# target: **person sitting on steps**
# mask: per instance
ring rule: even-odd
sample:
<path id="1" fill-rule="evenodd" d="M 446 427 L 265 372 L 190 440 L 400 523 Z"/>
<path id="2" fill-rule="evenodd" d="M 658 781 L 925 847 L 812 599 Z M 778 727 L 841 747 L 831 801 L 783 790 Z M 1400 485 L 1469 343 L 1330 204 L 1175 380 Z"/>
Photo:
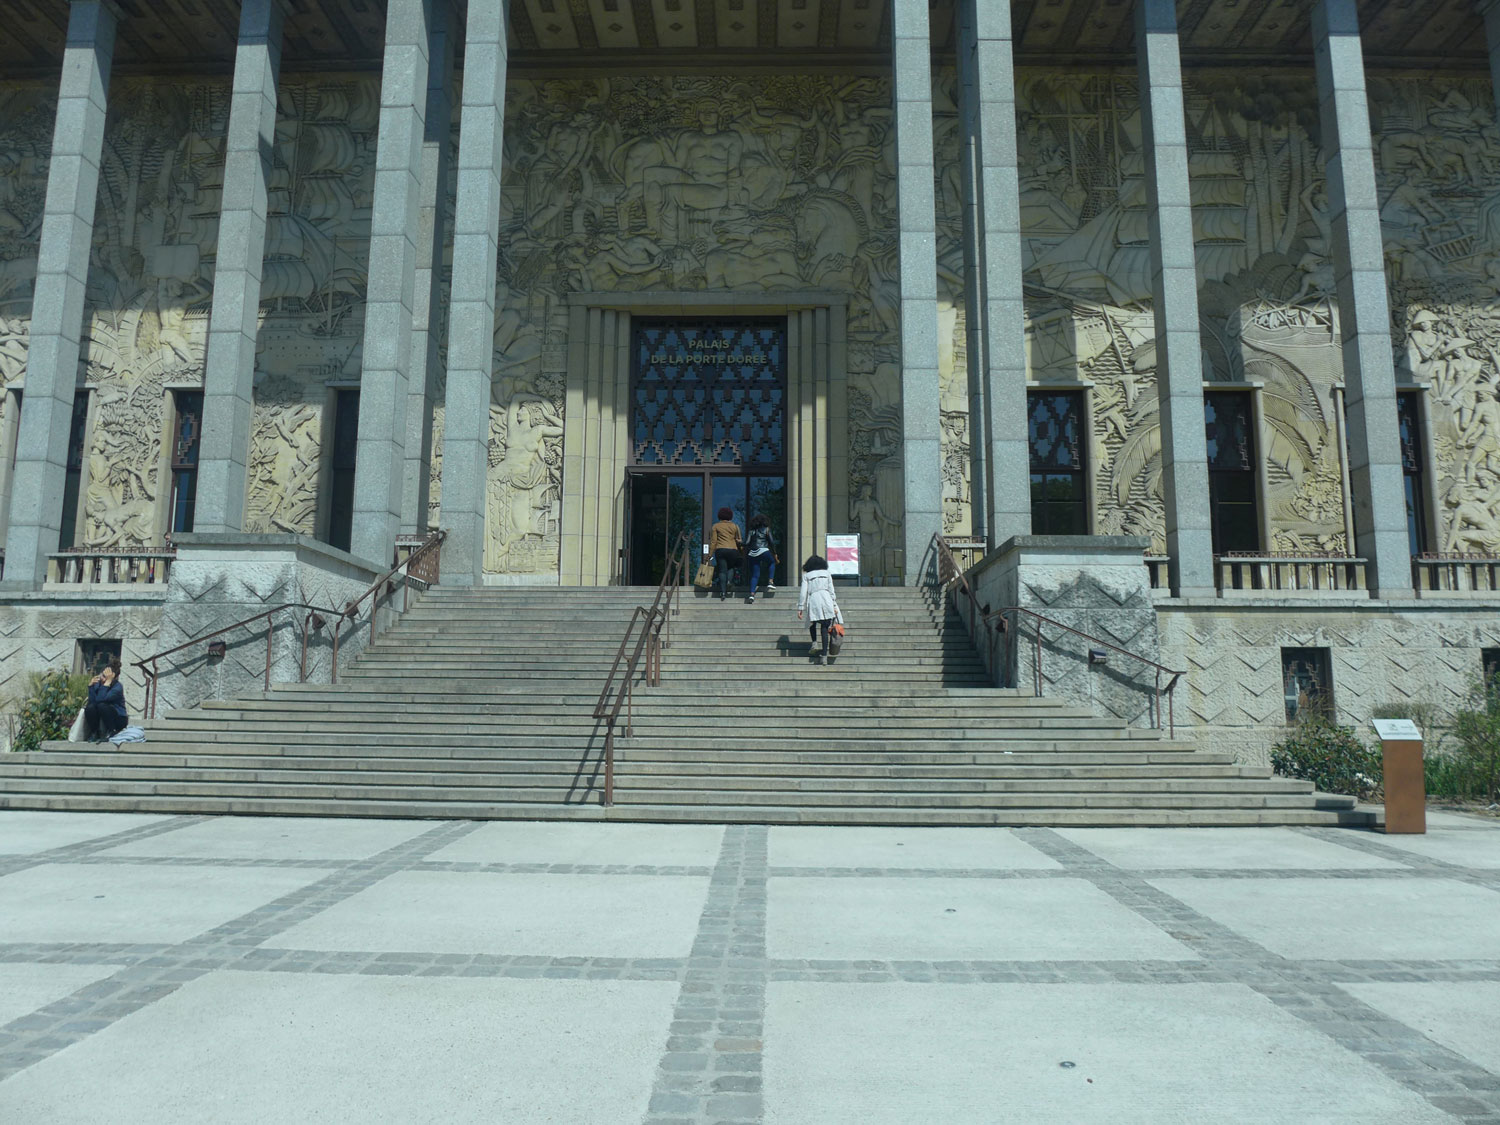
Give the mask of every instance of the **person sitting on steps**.
<path id="1" fill-rule="evenodd" d="M 843 625 L 843 618 L 836 599 L 833 580 L 825 559 L 815 554 L 804 561 L 802 582 L 800 587 L 797 617 L 801 622 L 805 610 L 809 624 L 810 641 L 809 654 L 820 666 L 828 663 L 830 630 L 835 621 Z M 817 650 L 820 630 L 821 634 L 821 651 Z"/>
<path id="2" fill-rule="evenodd" d="M 733 512 L 728 506 L 719 508 L 716 521 L 710 529 L 709 550 L 715 565 L 715 585 L 719 590 L 720 600 L 727 599 L 731 578 L 731 571 L 737 569 L 743 561 L 740 551 L 742 538 L 739 526 L 733 522 Z"/>
<path id="3" fill-rule="evenodd" d="M 753 604 L 762 567 L 766 572 L 766 593 L 774 592 L 775 568 L 779 561 L 775 551 L 777 544 L 766 514 L 758 514 L 750 520 L 746 549 L 749 566 L 749 587 L 748 604 Z"/>
<path id="4" fill-rule="evenodd" d="M 89 682 L 85 716 L 84 741 L 105 742 L 113 735 L 124 729 L 128 722 L 123 686 L 120 682 L 121 661 L 112 657 L 106 666 Z"/>

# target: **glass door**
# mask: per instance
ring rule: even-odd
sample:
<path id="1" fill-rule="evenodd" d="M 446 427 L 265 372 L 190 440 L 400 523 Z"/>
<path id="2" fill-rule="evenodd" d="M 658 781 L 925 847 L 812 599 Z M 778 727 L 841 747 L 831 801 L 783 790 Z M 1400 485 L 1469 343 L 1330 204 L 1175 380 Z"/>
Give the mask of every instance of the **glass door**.
<path id="1" fill-rule="evenodd" d="M 629 550 L 627 579 L 630 585 L 657 586 L 666 570 L 668 552 L 682 531 L 689 531 L 691 542 L 699 542 L 704 533 L 704 483 L 702 474 L 635 473 L 629 477 Z"/>

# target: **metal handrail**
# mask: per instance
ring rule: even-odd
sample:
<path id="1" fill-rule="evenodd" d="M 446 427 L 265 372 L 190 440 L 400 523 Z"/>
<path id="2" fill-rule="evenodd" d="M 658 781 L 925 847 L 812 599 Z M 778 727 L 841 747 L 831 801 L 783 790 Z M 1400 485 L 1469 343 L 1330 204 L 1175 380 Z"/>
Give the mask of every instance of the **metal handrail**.
<path id="1" fill-rule="evenodd" d="M 302 609 L 307 611 L 303 619 L 302 652 L 298 682 L 305 682 L 309 632 L 321 629 L 324 623 L 323 615 L 338 618 L 341 611 L 303 602 L 289 602 L 276 606 L 252 616 L 209 632 L 201 633 L 174 647 L 133 662 L 146 681 L 146 717 L 154 720 L 159 674 L 158 661 L 206 641 L 265 619 L 267 643 L 264 687 L 269 691 L 274 635 L 274 616 L 286 610 Z"/>
<path id="2" fill-rule="evenodd" d="M 648 686 L 659 686 L 662 648 L 670 643 L 670 620 L 680 612 L 680 594 L 688 564 L 688 531 L 682 531 L 668 555 L 666 568 L 650 607 L 636 605 L 616 653 L 594 709 L 593 718 L 606 723 L 604 758 L 604 806 L 613 805 L 614 737 L 622 706 L 626 711 L 625 734 L 629 738 L 633 729 L 633 686 L 642 653 L 646 656 L 645 680 Z M 639 620 L 643 623 L 633 651 L 627 659 L 625 653 Z M 623 665 L 624 674 L 618 690 L 615 683 Z"/>
<path id="3" fill-rule="evenodd" d="M 1007 607 L 984 615 L 985 622 L 997 618 L 1003 621 L 1006 614 L 1025 614 L 1039 622 L 1047 624 L 1137 661 L 1153 669 L 1155 673 L 1155 699 L 1154 720 L 1156 729 L 1161 730 L 1161 696 L 1165 690 L 1168 699 L 1169 737 L 1175 737 L 1174 689 L 1179 679 L 1186 675 L 1186 671 L 1178 671 L 1105 640 L 1091 635 L 1024 607 Z M 1042 677 L 1041 668 L 1042 632 L 1039 624 L 1036 631 L 1036 657 L 1034 665 L 1035 696 L 1042 697 Z M 1164 689 L 1160 680 L 1164 673 L 1172 677 Z M 1001 632 L 1015 632 L 1002 626 Z"/>
<path id="4" fill-rule="evenodd" d="M 1169 737 L 1175 737 L 1175 687 L 1186 672 L 1173 669 L 1102 638 L 1096 637 L 1024 607 L 1009 607 L 987 612 L 980 608 L 965 574 L 958 568 L 957 563 L 943 536 L 934 535 L 939 565 L 938 586 L 945 589 L 954 584 L 961 589 L 968 602 L 970 636 L 978 640 L 977 626 L 983 626 L 987 637 L 992 637 L 987 657 L 986 666 L 994 676 L 994 637 L 1016 632 L 1005 619 L 1007 614 L 1022 614 L 1142 663 L 1155 670 L 1155 702 L 1154 717 L 1155 729 L 1161 730 L 1161 697 L 1164 690 L 1167 696 Z M 1042 697 L 1042 673 L 1041 656 L 1042 632 L 1039 624 L 1036 631 L 1036 657 L 1033 668 L 1035 696 Z M 1164 689 L 1160 680 L 1164 672 L 1172 677 Z M 992 621 L 1000 622 L 999 630 L 989 628 Z"/>
<path id="5" fill-rule="evenodd" d="M 298 682 L 305 682 L 309 632 L 323 628 L 325 615 L 335 621 L 331 662 L 331 683 L 337 684 L 340 634 L 344 622 L 357 614 L 362 603 L 385 586 L 387 594 L 395 592 L 394 576 L 403 570 L 403 614 L 408 608 L 410 583 L 413 578 L 431 585 L 437 581 L 438 550 L 446 537 L 446 531 L 436 530 L 417 549 L 374 582 L 366 591 L 346 604 L 342 610 L 300 602 L 284 603 L 212 631 L 198 634 L 183 643 L 133 662 L 147 682 L 146 718 L 154 719 L 158 693 L 159 661 L 192 646 L 265 619 L 267 626 L 267 643 L 264 686 L 269 692 L 274 633 L 274 615 L 288 609 L 304 609 L 301 657 Z M 376 638 L 377 604 L 371 603 L 370 643 Z M 424 569 L 431 566 L 430 578 L 410 573 L 414 563 L 420 563 Z"/>

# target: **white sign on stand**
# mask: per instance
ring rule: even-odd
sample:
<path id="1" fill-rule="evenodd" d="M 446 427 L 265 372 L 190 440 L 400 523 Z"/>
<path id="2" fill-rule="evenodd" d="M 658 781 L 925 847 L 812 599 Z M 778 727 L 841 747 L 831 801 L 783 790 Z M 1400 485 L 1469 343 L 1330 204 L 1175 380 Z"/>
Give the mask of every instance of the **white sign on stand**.
<path id="1" fill-rule="evenodd" d="M 1372 721 L 1378 735 L 1383 741 L 1422 741 L 1422 734 L 1413 721 L 1406 719 L 1374 719 Z"/>
<path id="2" fill-rule="evenodd" d="M 860 536 L 856 534 L 836 535 L 829 534 L 825 538 L 825 556 L 828 561 L 828 568 L 831 575 L 847 575 L 858 576 L 860 572 L 859 545 Z"/>

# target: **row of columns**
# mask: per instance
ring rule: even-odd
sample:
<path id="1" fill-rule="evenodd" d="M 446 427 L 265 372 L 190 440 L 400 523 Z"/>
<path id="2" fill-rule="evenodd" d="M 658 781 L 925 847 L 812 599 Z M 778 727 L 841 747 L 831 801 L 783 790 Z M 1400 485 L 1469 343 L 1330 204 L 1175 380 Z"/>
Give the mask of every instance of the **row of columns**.
<path id="1" fill-rule="evenodd" d="M 1009 3 L 960 0 L 958 25 L 959 103 L 962 140 L 973 522 L 991 548 L 1030 529 L 1018 180 Z M 1396 409 L 1396 390 L 1371 129 L 1355 0 L 1315 0 L 1313 15 L 1316 78 L 1325 149 L 1347 412 L 1349 478 L 1355 538 L 1350 551 L 1367 560 L 1370 589 L 1379 596 L 1409 595 L 1412 587 Z M 1204 416 L 1196 268 L 1183 87 L 1174 0 L 1135 0 L 1135 24 L 1147 186 L 1167 547 L 1173 595 L 1213 597 L 1215 592 Z M 924 297 L 930 250 L 908 234 L 929 231 L 929 215 L 906 209 L 907 176 L 902 179 L 903 396 L 911 395 L 903 419 L 923 427 L 930 404 L 926 385 L 935 355 L 927 343 L 929 311 L 907 304 L 908 289 Z M 932 535 L 941 529 L 939 455 L 926 440 L 914 445 L 908 436 L 905 452 L 907 558 L 920 559 Z M 926 72 L 910 37 L 925 36 L 925 5 L 913 5 L 905 38 L 899 21 L 895 45 L 898 169 L 931 157 L 930 139 L 913 141 L 901 125 L 903 70 L 913 86 Z M 1485 14 L 1490 29 L 1500 40 L 1500 12 L 1493 5 Z"/>
<path id="2" fill-rule="evenodd" d="M 434 320 L 440 274 L 453 49 L 443 0 L 389 0 L 383 70 L 361 390 L 352 552 L 381 564 L 397 535 L 425 524 L 433 397 L 441 374 Z M 1031 528 L 1014 62 L 1009 4 L 987 0 L 959 0 L 958 45 L 974 520 L 992 547 Z M 35 288 L 25 402 L 18 438 L 6 556 L 7 585 L 37 585 L 56 547 L 117 15 L 107 0 L 72 0 Z M 1372 589 L 1387 597 L 1410 590 L 1394 377 L 1373 154 L 1355 0 L 1316 0 L 1314 32 L 1345 374 L 1355 551 L 1369 560 Z M 1149 204 L 1166 524 L 1174 595 L 1212 595 L 1214 589 L 1193 235 L 1182 80 L 1174 0 L 1137 0 L 1135 11 Z M 446 581 L 478 584 L 482 573 L 509 5 L 503 1 L 468 5 L 450 303 L 442 498 Z M 243 529 L 255 349 L 285 0 L 243 0 L 226 148 L 225 181 L 205 372 L 204 437 L 196 529 L 227 532 Z M 922 559 L 942 522 L 935 202 L 928 5 L 895 1 L 892 10 L 904 444 L 904 545 L 908 561 Z"/>

